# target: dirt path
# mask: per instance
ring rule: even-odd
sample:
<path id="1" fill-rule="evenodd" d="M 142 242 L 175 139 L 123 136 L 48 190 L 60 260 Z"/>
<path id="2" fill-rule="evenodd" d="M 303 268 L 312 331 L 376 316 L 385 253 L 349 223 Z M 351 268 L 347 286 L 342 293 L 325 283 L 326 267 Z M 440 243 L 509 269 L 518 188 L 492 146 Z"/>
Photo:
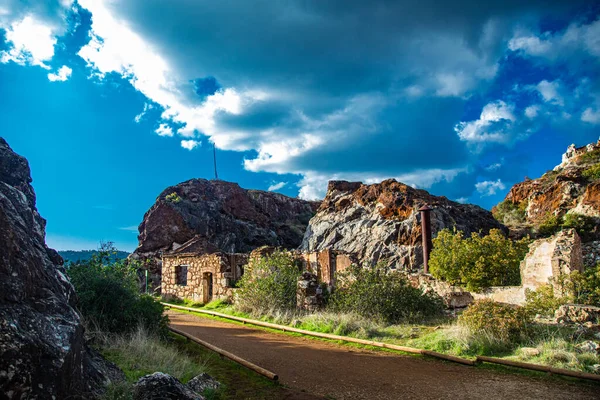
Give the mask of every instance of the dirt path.
<path id="1" fill-rule="evenodd" d="M 565 380 L 551 380 L 466 366 L 427 359 L 359 349 L 313 339 L 266 332 L 262 330 L 171 311 L 168 314 L 174 328 L 187 332 L 276 373 L 283 384 L 312 393 L 337 399 L 543 399 L 600 399 L 600 385 L 573 382 Z"/>

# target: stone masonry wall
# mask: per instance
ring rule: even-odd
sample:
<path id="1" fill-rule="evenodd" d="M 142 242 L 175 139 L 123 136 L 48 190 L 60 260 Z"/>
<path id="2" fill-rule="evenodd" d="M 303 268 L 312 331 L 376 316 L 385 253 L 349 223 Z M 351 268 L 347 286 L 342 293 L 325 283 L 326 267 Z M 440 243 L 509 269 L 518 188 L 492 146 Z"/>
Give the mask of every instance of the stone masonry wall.
<path id="1" fill-rule="evenodd" d="M 163 255 L 162 277 L 161 290 L 163 295 L 180 299 L 190 299 L 194 301 L 206 303 L 214 299 L 227 298 L 232 298 L 232 283 L 241 277 L 242 266 L 247 263 L 248 257 L 244 254 L 231 254 L 216 253 L 200 255 L 192 254 Z M 177 284 L 177 270 L 178 266 L 187 266 L 187 285 Z M 208 278 L 212 278 L 212 297 L 208 292 Z"/>

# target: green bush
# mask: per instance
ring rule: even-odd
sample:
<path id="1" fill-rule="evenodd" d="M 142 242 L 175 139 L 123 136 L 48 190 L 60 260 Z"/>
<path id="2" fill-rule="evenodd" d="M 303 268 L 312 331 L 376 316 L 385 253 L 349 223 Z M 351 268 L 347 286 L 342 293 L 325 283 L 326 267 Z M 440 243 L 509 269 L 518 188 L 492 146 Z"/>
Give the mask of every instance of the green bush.
<path id="1" fill-rule="evenodd" d="M 544 221 L 539 225 L 537 230 L 540 235 L 544 237 L 552 236 L 553 235 L 560 230 L 562 226 L 563 220 L 561 216 L 552 215 L 548 215 Z"/>
<path id="2" fill-rule="evenodd" d="M 458 320 L 459 325 L 467 328 L 471 335 L 484 338 L 488 341 L 502 344 L 517 343 L 526 338 L 529 326 L 532 321 L 532 315 L 524 308 L 495 302 L 488 299 L 479 300 L 470 305 L 460 316 Z"/>
<path id="3" fill-rule="evenodd" d="M 522 223 L 526 222 L 526 210 L 528 204 L 526 200 L 516 204 L 508 200 L 505 200 L 493 208 L 493 214 L 496 219 L 503 224 L 510 225 Z"/>
<path id="4" fill-rule="evenodd" d="M 110 255 L 113 249 L 110 245 L 102 249 L 89 260 L 70 264 L 67 270 L 78 296 L 78 306 L 84 318 L 89 325 L 105 332 L 120 333 L 131 332 L 141 326 L 149 331 L 163 335 L 167 333 L 167 319 L 163 315 L 163 306 L 149 295 L 140 295 L 138 284 L 135 264 L 131 264 L 126 260 L 110 262 Z"/>
<path id="5" fill-rule="evenodd" d="M 281 251 L 277 251 L 270 256 L 263 258 L 245 268 L 244 274 L 238 282 L 239 288 L 236 292 L 236 308 L 244 312 L 250 312 L 256 315 L 266 314 L 272 312 L 279 312 L 296 311 L 296 296 L 297 282 L 300 275 L 300 267 L 289 253 Z"/>
<path id="6" fill-rule="evenodd" d="M 332 311 L 354 313 L 366 318 L 382 321 L 389 324 L 404 322 L 417 321 L 440 314 L 443 307 L 441 299 L 433 294 L 425 294 L 419 289 L 412 287 L 404 276 L 399 273 L 391 272 L 388 267 L 381 265 L 371 268 L 364 268 L 354 265 L 344 272 L 336 275 L 337 286 L 330 298 L 329 306 Z"/>
<path id="7" fill-rule="evenodd" d="M 507 286 L 520 284 L 520 263 L 528 251 L 529 239 L 525 238 L 517 241 L 506 238 L 500 230 L 492 229 L 488 235 L 483 237 L 473 233 L 470 238 L 464 238 L 461 231 L 453 233 L 447 229 L 443 229 L 433 240 L 433 248 L 429 260 L 430 271 L 433 276 L 453 284 L 466 286 L 467 290 L 478 291 L 491 286 Z"/>
<path id="8" fill-rule="evenodd" d="M 563 291 L 570 294 L 573 298 L 574 303 L 598 306 L 600 306 L 600 263 L 596 267 L 588 268 L 582 273 L 575 271 L 568 275 L 564 276 L 560 283 L 563 287 Z"/>
<path id="9" fill-rule="evenodd" d="M 591 167 L 590 167 L 583 171 L 582 175 L 591 181 L 598 180 L 600 179 L 600 164 L 597 164 Z"/>
<path id="10" fill-rule="evenodd" d="M 549 283 L 541 286 L 534 291 L 526 288 L 526 296 L 525 309 L 532 315 L 538 315 L 546 317 L 553 317 L 555 312 L 561 305 L 566 304 L 573 300 L 567 296 L 561 296 L 555 292 L 553 285 Z"/>
<path id="11" fill-rule="evenodd" d="M 174 203 L 178 203 L 182 200 L 180 196 L 175 192 L 173 192 L 165 197 L 165 200 L 168 202 Z"/>
<path id="12" fill-rule="evenodd" d="M 562 228 L 567 229 L 572 228 L 576 230 L 579 235 L 584 240 L 592 239 L 594 237 L 599 225 L 598 219 L 588 216 L 580 214 L 574 213 L 569 213 L 563 216 Z"/>

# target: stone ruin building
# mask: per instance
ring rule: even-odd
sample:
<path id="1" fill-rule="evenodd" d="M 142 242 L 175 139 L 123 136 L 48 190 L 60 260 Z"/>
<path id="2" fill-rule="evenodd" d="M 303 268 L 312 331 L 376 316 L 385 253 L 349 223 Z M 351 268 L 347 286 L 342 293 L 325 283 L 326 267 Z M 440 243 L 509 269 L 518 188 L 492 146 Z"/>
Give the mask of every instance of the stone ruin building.
<path id="1" fill-rule="evenodd" d="M 167 298 L 188 299 L 206 304 L 214 299 L 232 298 L 233 288 L 243 274 L 244 266 L 248 263 L 249 255 L 238 253 L 225 253 L 217 251 L 212 251 L 200 237 L 195 237 L 171 252 L 163 254 L 162 261 L 162 271 L 161 292 Z"/>
<path id="2" fill-rule="evenodd" d="M 205 304 L 215 299 L 231 299 L 233 295 L 235 284 L 242 276 L 246 265 L 271 254 L 275 251 L 275 247 L 264 246 L 249 253 L 226 253 L 218 251 L 212 247 L 202 238 L 197 236 L 168 253 L 164 253 L 162 257 L 162 273 L 161 292 L 167 298 L 188 299 Z M 307 277 L 307 283 L 299 282 L 299 295 L 302 299 L 301 304 L 308 306 L 319 303 L 316 299 L 317 293 L 315 282 L 325 283 L 330 290 L 334 285 L 334 274 L 344 270 L 357 261 L 351 255 L 331 250 L 325 250 L 317 252 L 309 253 L 291 252 L 302 267 L 302 271 L 307 271 L 311 277 Z"/>

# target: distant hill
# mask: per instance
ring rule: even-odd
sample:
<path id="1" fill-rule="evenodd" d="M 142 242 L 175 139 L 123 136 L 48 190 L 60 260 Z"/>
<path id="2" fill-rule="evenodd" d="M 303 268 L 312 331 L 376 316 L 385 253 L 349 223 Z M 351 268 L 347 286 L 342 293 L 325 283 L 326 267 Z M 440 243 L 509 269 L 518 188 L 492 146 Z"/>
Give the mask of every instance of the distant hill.
<path id="1" fill-rule="evenodd" d="M 69 262 L 86 261 L 91 259 L 92 255 L 99 253 L 97 250 L 82 250 L 78 251 L 68 250 L 66 251 L 58 251 L 58 252 L 64 260 L 65 264 Z M 115 261 L 126 258 L 128 257 L 130 253 L 123 251 L 117 251 L 111 258 L 112 261 Z"/>

